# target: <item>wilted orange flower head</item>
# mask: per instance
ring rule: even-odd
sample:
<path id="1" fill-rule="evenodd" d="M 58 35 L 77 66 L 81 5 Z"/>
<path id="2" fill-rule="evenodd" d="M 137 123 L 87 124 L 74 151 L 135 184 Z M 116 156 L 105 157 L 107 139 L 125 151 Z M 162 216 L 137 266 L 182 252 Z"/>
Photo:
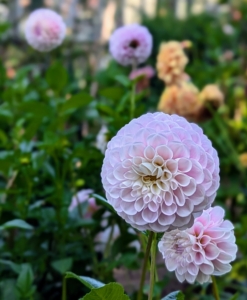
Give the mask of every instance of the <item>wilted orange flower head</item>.
<path id="1" fill-rule="evenodd" d="M 212 106 L 216 107 L 216 108 L 222 105 L 224 101 L 224 96 L 222 92 L 217 85 L 213 84 L 209 84 L 204 87 L 199 96 L 201 103 L 210 102 L 214 105 Z"/>
<path id="2" fill-rule="evenodd" d="M 161 44 L 158 56 L 157 57 L 157 62 L 156 66 L 159 78 L 164 81 L 167 85 L 178 84 L 183 80 L 183 76 L 184 70 L 185 67 L 188 62 L 188 59 L 183 50 L 183 47 L 181 43 L 176 41 L 169 41 L 171 42 L 163 43 Z"/>
<path id="3" fill-rule="evenodd" d="M 179 86 L 175 85 L 168 86 L 165 90 L 161 96 L 160 101 L 158 105 L 158 110 L 162 111 L 169 114 L 177 114 L 186 118 L 189 120 L 195 120 L 201 108 L 201 103 L 198 97 L 199 93 L 198 89 L 191 83 L 185 82 Z"/>

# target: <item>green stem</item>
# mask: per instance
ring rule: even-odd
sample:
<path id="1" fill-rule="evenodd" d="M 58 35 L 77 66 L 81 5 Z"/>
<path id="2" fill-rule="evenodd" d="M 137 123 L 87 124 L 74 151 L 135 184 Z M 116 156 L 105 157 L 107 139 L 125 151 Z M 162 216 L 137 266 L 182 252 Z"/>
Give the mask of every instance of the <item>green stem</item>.
<path id="1" fill-rule="evenodd" d="M 105 248 L 103 256 L 105 259 L 109 256 L 111 245 L 113 235 L 114 231 L 114 223 L 112 223 L 112 225 L 109 237 L 108 238 Z"/>
<path id="2" fill-rule="evenodd" d="M 67 297 L 66 296 L 67 293 L 66 288 L 66 279 L 64 275 L 62 285 L 62 300 L 66 300 Z"/>
<path id="3" fill-rule="evenodd" d="M 150 288 L 149 293 L 148 300 L 152 300 L 153 298 L 153 292 L 155 281 L 156 257 L 156 245 L 157 247 L 156 240 L 156 234 L 155 232 L 154 237 L 152 242 L 151 253 L 151 261 L 150 278 Z"/>
<path id="4" fill-rule="evenodd" d="M 149 258 L 150 252 L 151 247 L 154 234 L 154 232 L 150 232 L 147 245 L 145 254 L 144 259 L 142 270 L 141 279 L 138 293 L 137 300 L 142 300 L 143 288 L 146 275 L 146 272 Z"/>
<path id="5" fill-rule="evenodd" d="M 218 289 L 215 277 L 213 276 L 211 276 L 212 280 L 213 294 L 215 298 L 215 300 L 220 300 Z"/>
<path id="6" fill-rule="evenodd" d="M 135 114 L 135 97 L 136 85 L 134 82 L 132 85 L 132 88 L 130 100 L 130 119 L 132 120 L 134 118 Z"/>

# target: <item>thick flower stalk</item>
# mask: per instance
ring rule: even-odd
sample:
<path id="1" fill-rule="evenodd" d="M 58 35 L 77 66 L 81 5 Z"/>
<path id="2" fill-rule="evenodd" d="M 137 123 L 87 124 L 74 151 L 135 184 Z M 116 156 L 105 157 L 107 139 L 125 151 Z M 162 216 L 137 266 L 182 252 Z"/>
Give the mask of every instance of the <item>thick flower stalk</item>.
<path id="1" fill-rule="evenodd" d="M 145 62 L 150 55 L 152 50 L 152 37 L 150 33 L 146 27 L 136 24 L 128 25 L 119 28 L 114 31 L 110 39 L 109 46 L 111 54 L 116 61 L 120 64 L 124 66 L 130 65 L 135 66 L 141 63 Z"/>
<path id="2" fill-rule="evenodd" d="M 171 114 L 177 114 L 184 117 L 189 120 L 193 120 L 193 121 L 197 119 L 200 113 L 202 107 L 202 103 L 199 99 L 199 91 L 192 83 L 184 81 L 181 85 L 171 85 L 167 87 L 162 94 L 158 106 L 158 110 Z"/>
<path id="3" fill-rule="evenodd" d="M 37 50 L 41 52 L 48 52 L 57 47 L 62 43 L 65 37 L 66 33 L 66 26 L 61 16 L 54 11 L 47 9 L 42 8 L 38 9 L 31 13 L 26 22 L 25 29 L 25 36 L 27 41 L 30 46 Z"/>
<path id="4" fill-rule="evenodd" d="M 158 77 L 162 80 L 168 85 L 176 84 L 180 84 L 184 79 L 184 69 L 188 62 L 188 59 L 184 52 L 182 43 L 175 41 L 171 41 L 166 43 L 162 43 L 157 57 L 157 61 L 156 66 L 158 74 Z"/>
<path id="5" fill-rule="evenodd" d="M 151 230 L 155 232 L 163 232 L 169 229 L 178 228 L 188 228 L 194 223 L 193 213 L 200 212 L 211 205 L 215 197 L 219 184 L 219 161 L 217 153 L 210 141 L 203 133 L 201 128 L 195 124 L 191 124 L 183 118 L 176 115 L 169 115 L 162 113 L 148 113 L 132 121 L 121 129 L 117 134 L 108 144 L 102 168 L 101 176 L 107 199 L 119 215 L 134 227 L 140 230 Z"/>
<path id="6" fill-rule="evenodd" d="M 169 271 L 175 271 L 177 279 L 181 282 L 185 280 L 190 283 L 197 281 L 201 284 L 210 281 L 210 276 L 214 275 L 219 276 L 231 271 L 231 267 L 230 263 L 236 258 L 237 247 L 235 242 L 235 238 L 233 230 L 234 228 L 231 222 L 223 219 L 224 217 L 224 210 L 220 207 L 212 207 L 203 211 L 201 216 L 195 219 L 193 226 L 185 231 L 175 230 L 165 233 L 158 245 L 159 249 L 163 256 L 166 266 Z"/>

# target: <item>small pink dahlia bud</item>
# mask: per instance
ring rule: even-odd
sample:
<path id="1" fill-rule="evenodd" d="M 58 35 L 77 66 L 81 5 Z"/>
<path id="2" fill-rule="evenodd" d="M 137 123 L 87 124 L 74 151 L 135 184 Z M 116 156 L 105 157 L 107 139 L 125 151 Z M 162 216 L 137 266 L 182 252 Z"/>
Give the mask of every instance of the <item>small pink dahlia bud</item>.
<path id="1" fill-rule="evenodd" d="M 93 190 L 89 189 L 84 189 L 80 191 L 72 198 L 72 199 L 71 203 L 69 207 L 69 211 L 71 212 L 75 209 L 76 209 L 78 205 L 80 205 L 84 203 L 88 204 L 87 205 L 83 211 L 83 217 L 87 219 L 90 219 L 92 216 L 99 208 L 96 203 L 95 198 L 89 196 L 93 193 Z"/>
<path id="2" fill-rule="evenodd" d="M 176 115 L 168 115 L 160 112 L 155 114 L 149 113 L 133 120 L 122 128 L 112 140 L 108 143 L 101 174 L 103 185 L 106 192 L 106 197 L 118 214 L 134 227 L 140 230 L 151 230 L 157 232 L 163 232 L 169 229 L 178 228 L 188 228 L 194 223 L 193 213 L 200 212 L 211 205 L 215 197 L 219 184 L 219 161 L 217 153 L 210 141 L 203 133 L 201 128 L 195 124 L 190 123 L 183 118 Z"/>
<path id="3" fill-rule="evenodd" d="M 150 33 L 146 27 L 136 24 L 130 24 L 132 25 L 127 25 L 119 28 L 114 31 L 109 41 L 110 45 L 110 52 L 116 61 L 120 64 L 124 66 L 142 63 L 150 56 L 152 49 L 152 37 Z"/>
<path id="4" fill-rule="evenodd" d="M 155 74 L 155 73 L 154 69 L 150 66 L 145 66 L 145 67 L 137 69 L 134 69 L 129 75 L 129 79 L 133 80 L 138 79 L 139 79 L 137 83 L 136 88 L 137 92 L 140 92 L 148 88 L 149 86 L 150 80 Z"/>
<path id="5" fill-rule="evenodd" d="M 230 263 L 236 258 L 237 246 L 236 246 L 232 223 L 228 220 L 224 221 L 224 210 L 220 207 L 212 207 L 202 212 L 201 216 L 195 219 L 193 226 L 185 231 L 175 230 L 165 233 L 158 245 L 159 249 L 163 256 L 166 266 L 169 271 L 175 271 L 177 279 L 181 282 L 185 280 L 192 284 L 197 280 L 200 284 L 210 281 L 210 275 L 222 275 L 230 271 L 231 267 Z"/>
<path id="6" fill-rule="evenodd" d="M 31 46 L 35 49 L 41 52 L 48 52 L 60 45 L 64 39 L 66 32 L 66 26 L 61 16 L 55 12 L 49 9 L 38 9 L 31 13 L 26 22 L 25 29 L 25 34 L 27 42 Z"/>

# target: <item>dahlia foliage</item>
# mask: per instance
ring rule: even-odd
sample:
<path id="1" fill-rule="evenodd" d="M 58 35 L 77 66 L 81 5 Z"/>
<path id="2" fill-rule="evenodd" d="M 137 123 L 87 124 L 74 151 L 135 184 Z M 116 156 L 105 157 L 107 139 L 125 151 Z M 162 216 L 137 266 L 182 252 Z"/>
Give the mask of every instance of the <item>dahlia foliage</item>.
<path id="1" fill-rule="evenodd" d="M 66 34 L 66 26 L 61 16 L 54 11 L 48 9 L 42 8 L 38 9 L 31 13 L 26 22 L 25 31 L 25 36 L 28 43 L 31 46 L 35 49 L 41 52 L 48 52 L 62 44 Z"/>
<path id="2" fill-rule="evenodd" d="M 220 276 L 230 271 L 231 267 L 230 263 L 236 258 L 237 246 L 236 246 L 232 223 L 228 220 L 224 221 L 224 210 L 220 207 L 212 207 L 203 211 L 201 216 L 196 218 L 192 227 L 183 231 L 177 229 L 169 232 L 166 232 L 159 243 L 158 247 L 164 258 L 166 266 L 169 271 L 175 271 L 177 279 L 181 282 L 185 280 L 192 284 L 196 281 L 202 284 L 202 283 L 210 281 L 210 276 L 215 275 Z"/>
<path id="3" fill-rule="evenodd" d="M 162 113 L 148 113 L 132 121 L 121 129 L 117 134 L 108 144 L 101 173 L 103 185 L 109 202 L 114 208 L 118 214 L 134 227 L 140 230 L 151 230 L 155 232 L 163 232 L 169 229 L 178 228 L 187 228 L 191 226 L 194 220 L 193 213 L 202 211 L 210 206 L 214 199 L 219 185 L 219 161 L 217 153 L 209 140 L 196 124 L 191 124 L 183 118 L 176 115 L 169 115 Z"/>

